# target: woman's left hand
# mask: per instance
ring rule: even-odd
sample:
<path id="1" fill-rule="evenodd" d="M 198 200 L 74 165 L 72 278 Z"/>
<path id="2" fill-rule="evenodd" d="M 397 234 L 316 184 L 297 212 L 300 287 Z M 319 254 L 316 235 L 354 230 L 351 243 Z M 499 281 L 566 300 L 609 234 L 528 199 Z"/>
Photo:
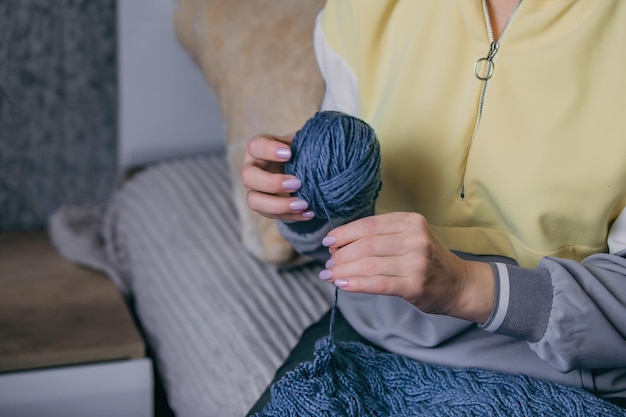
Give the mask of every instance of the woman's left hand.
<path id="1" fill-rule="evenodd" d="M 435 236 L 425 218 L 419 214 L 398 212 L 362 218 L 334 229 L 324 238 L 323 244 L 329 248 L 332 255 L 325 270 L 320 273 L 320 277 L 346 291 L 399 296 L 406 300 L 423 312 L 448 315 L 480 323 L 485 322 L 492 311 L 494 294 L 494 277 L 489 263 L 465 261 L 448 250 Z"/>

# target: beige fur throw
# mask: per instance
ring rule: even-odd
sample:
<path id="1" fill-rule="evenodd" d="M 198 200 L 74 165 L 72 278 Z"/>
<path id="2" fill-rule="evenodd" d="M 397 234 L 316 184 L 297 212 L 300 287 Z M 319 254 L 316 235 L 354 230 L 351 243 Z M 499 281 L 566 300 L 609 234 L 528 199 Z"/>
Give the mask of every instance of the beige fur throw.
<path id="1" fill-rule="evenodd" d="M 199 65 L 208 83 L 217 94 L 226 125 L 228 157 L 233 180 L 233 195 L 239 214 L 242 242 L 258 258 L 277 264 L 283 264 L 292 261 L 295 254 L 292 248 L 279 234 L 273 220 L 262 217 L 247 207 L 246 192 L 240 181 L 239 172 L 248 139 L 258 133 L 287 133 L 297 130 L 317 111 L 323 95 L 323 83 L 314 55 L 312 41 L 315 17 L 324 4 L 324 0 L 180 0 L 175 19 L 178 39 Z"/>

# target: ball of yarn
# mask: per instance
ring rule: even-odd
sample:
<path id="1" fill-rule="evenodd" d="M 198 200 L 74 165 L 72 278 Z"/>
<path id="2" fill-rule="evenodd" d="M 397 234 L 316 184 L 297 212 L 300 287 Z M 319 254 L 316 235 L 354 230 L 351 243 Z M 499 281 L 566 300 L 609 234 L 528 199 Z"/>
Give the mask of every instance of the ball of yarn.
<path id="1" fill-rule="evenodd" d="M 296 134 L 292 144 L 292 157 L 285 165 L 285 173 L 294 175 L 304 184 L 294 195 L 307 202 L 318 217 L 329 219 L 346 219 L 351 218 L 366 210 L 374 203 L 382 186 L 381 175 L 380 146 L 374 131 L 367 123 L 355 117 L 336 111 L 324 111 L 316 113 Z"/>

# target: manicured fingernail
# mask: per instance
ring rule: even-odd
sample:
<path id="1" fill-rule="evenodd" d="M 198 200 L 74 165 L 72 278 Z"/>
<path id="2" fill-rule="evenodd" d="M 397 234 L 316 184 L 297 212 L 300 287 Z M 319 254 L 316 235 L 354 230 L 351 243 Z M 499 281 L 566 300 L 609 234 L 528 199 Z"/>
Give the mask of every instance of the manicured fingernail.
<path id="1" fill-rule="evenodd" d="M 283 181 L 282 185 L 285 190 L 290 191 L 295 191 L 301 188 L 302 184 L 301 181 L 296 178 L 291 178 L 284 181 Z"/>
<path id="2" fill-rule="evenodd" d="M 339 279 L 334 282 L 336 286 L 341 288 L 342 287 L 346 287 L 348 285 L 348 281 L 341 279 Z"/>
<path id="3" fill-rule="evenodd" d="M 329 258 L 325 264 L 325 267 L 328 268 L 332 267 L 333 265 L 334 267 L 334 261 L 331 257 L 330 260 Z"/>
<path id="4" fill-rule="evenodd" d="M 324 269 L 319 273 L 319 277 L 320 279 L 325 281 L 331 279 L 332 277 L 332 271 L 328 270 L 329 269 Z"/>
<path id="5" fill-rule="evenodd" d="M 291 210 L 296 211 L 306 210 L 308 208 L 308 204 L 305 200 L 297 200 L 290 202 L 289 207 L 290 205 Z"/>
<path id="6" fill-rule="evenodd" d="M 302 217 L 307 218 L 313 218 L 315 217 L 315 213 L 313 211 L 307 210 L 309 211 L 302 212 L 301 215 Z"/>
<path id="7" fill-rule="evenodd" d="M 336 243 L 336 239 L 332 236 L 327 236 L 323 238 L 322 243 L 324 246 L 329 247 L 335 244 Z"/>
<path id="8" fill-rule="evenodd" d="M 279 158 L 286 159 L 290 159 L 292 154 L 290 149 L 288 148 L 278 148 L 276 152 L 276 154 Z"/>

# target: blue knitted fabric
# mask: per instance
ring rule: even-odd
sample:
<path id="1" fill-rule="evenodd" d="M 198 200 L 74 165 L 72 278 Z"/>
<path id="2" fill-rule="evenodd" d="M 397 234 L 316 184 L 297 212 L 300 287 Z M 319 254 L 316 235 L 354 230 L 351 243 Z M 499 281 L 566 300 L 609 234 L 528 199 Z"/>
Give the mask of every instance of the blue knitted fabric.
<path id="1" fill-rule="evenodd" d="M 255 417 L 312 416 L 368 416 L 507 416 L 615 416 L 626 417 L 623 410 L 582 390 L 520 375 L 513 375 L 477 369 L 457 369 L 418 362 L 392 353 L 381 352 L 360 343 L 335 343 L 333 337 L 334 318 L 337 306 L 337 297 L 331 317 L 329 335 L 317 341 L 314 361 L 302 363 L 271 387 L 271 402 Z M 318 112 L 296 135 L 292 144 L 292 159 L 285 167 L 285 172 L 293 174 L 304 183 L 296 195 L 306 201 L 319 217 L 331 220 L 337 218 L 350 219 L 372 206 L 381 187 L 380 150 L 374 131 L 365 122 L 338 112 Z"/>
<path id="2" fill-rule="evenodd" d="M 626 412 L 616 406 L 582 390 L 520 375 L 512 375 L 476 369 L 459 369 L 422 363 L 394 354 L 381 352 L 359 343 L 351 342 L 334 344 L 331 336 L 320 339 L 316 344 L 314 361 L 302 363 L 271 387 L 272 400 L 257 417 L 297 416 L 301 417 L 344 416 L 348 417 L 365 416 L 430 416 L 500 416 L 504 417 L 559 416 L 587 417 L 592 416 L 626 416 Z"/>

